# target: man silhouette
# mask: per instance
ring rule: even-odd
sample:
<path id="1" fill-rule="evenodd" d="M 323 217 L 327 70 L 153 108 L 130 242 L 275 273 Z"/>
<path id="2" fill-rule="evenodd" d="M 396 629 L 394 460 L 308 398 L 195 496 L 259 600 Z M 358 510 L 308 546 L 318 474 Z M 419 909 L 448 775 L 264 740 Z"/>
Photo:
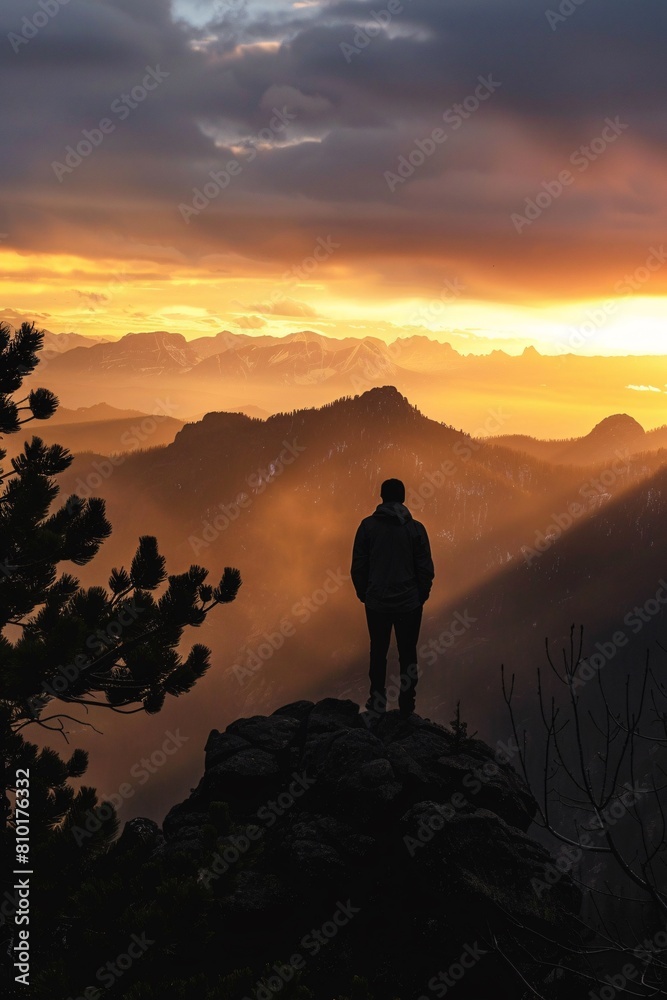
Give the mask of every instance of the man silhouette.
<path id="1" fill-rule="evenodd" d="M 370 640 L 370 694 L 366 707 L 373 716 L 386 712 L 386 676 L 387 656 L 393 627 L 398 649 L 401 676 L 399 706 L 402 717 L 407 717 L 414 711 L 418 676 L 417 649 L 423 606 L 430 594 L 434 573 L 428 536 L 425 527 L 414 519 L 405 504 L 405 486 L 399 479 L 388 479 L 381 486 L 381 503 L 372 515 L 362 521 L 356 533 L 352 555 L 351 577 L 358 597 L 365 604 Z"/>

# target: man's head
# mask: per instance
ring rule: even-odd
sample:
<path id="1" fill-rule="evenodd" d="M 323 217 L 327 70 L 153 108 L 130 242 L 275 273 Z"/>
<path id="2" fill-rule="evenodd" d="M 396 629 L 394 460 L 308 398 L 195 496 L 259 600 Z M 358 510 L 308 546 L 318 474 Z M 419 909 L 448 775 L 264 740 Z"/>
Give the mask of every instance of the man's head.
<path id="1" fill-rule="evenodd" d="M 405 499 L 405 487 L 402 481 L 395 479 L 388 479 L 382 483 L 380 492 L 383 503 L 395 502 L 404 503 Z"/>

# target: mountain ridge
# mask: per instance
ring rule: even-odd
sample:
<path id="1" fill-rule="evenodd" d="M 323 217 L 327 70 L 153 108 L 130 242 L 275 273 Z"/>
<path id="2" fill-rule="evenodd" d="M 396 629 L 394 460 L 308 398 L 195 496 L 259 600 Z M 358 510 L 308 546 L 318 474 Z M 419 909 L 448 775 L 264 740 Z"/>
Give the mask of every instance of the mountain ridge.
<path id="1" fill-rule="evenodd" d="M 238 409 L 251 400 L 273 413 L 294 404 L 321 406 L 337 398 L 390 382 L 432 416 L 464 426 L 476 437 L 526 432 L 545 438 L 575 436 L 584 421 L 594 424 L 613 413 L 632 412 L 646 428 L 664 424 L 663 385 L 667 388 L 667 357 L 586 357 L 573 354 L 549 356 L 532 349 L 514 356 L 495 349 L 487 354 L 461 354 L 445 340 L 418 334 L 386 342 L 376 337 L 333 337 L 311 330 L 294 331 L 282 337 L 224 331 L 190 340 L 165 330 L 128 334 L 114 342 L 75 347 L 48 358 L 47 383 L 69 406 L 96 403 L 102 396 L 120 407 L 152 412 L 158 399 L 168 395 L 179 418 L 204 411 Z M 493 420 L 493 413 L 503 413 L 501 420 Z M 37 376 L 33 376 L 29 387 L 37 386 Z"/>
<path id="2" fill-rule="evenodd" d="M 492 442 L 519 452 L 525 452 L 553 463 L 564 465 L 569 464 L 585 465 L 601 460 L 619 458 L 647 450 L 654 450 L 667 446 L 667 433 L 663 433 L 664 428 L 657 428 L 649 432 L 633 417 L 625 413 L 617 413 L 604 418 L 595 425 L 589 433 L 578 438 L 556 439 L 540 439 L 525 435 L 502 435 L 490 438 Z"/>
<path id="3" fill-rule="evenodd" d="M 195 689 L 189 701 L 197 718 L 210 719 L 211 708 L 223 699 L 231 715 L 247 715 L 298 697 L 321 698 L 325 689 L 358 692 L 367 671 L 365 622 L 347 575 L 352 541 L 359 521 L 376 507 L 381 480 L 396 475 L 406 483 L 408 506 L 429 532 L 436 570 L 433 594 L 425 609 L 420 652 L 425 667 L 418 698 L 432 718 L 443 720 L 455 689 L 473 726 L 485 734 L 501 735 L 507 724 L 498 688 L 500 662 L 517 672 L 523 692 L 530 692 L 535 665 L 543 663 L 545 634 L 557 644 L 566 639 L 573 620 L 587 624 L 592 642 L 608 643 L 631 606 L 651 600 L 665 571 L 662 521 L 667 514 L 664 483 L 667 456 L 657 451 L 636 456 L 611 469 L 605 460 L 589 466 L 557 466 L 471 435 L 427 416 L 394 386 L 384 386 L 319 407 L 285 410 L 263 420 L 222 411 L 181 429 L 172 444 L 126 456 L 121 464 L 106 463 L 93 455 L 78 455 L 62 478 L 63 494 L 103 496 L 114 531 L 114 546 L 103 546 L 97 558 L 97 576 L 131 560 L 138 535 L 156 534 L 169 565 L 182 572 L 194 561 L 217 576 L 227 564 L 243 567 L 244 591 L 231 619 L 203 627 L 202 639 L 215 650 L 215 667 L 202 694 Z M 336 582 L 322 607 L 307 606 L 330 572 Z M 639 645 L 618 651 L 608 673 L 628 665 Z M 661 618 L 654 616 L 639 635 L 639 644 L 656 637 Z M 447 634 L 457 613 L 471 623 L 461 636 Z M 294 635 L 283 643 L 279 634 L 281 622 L 291 623 Z M 278 634 L 265 662 L 256 651 Z M 329 652 L 324 659 L 317 652 L 323 640 Z"/>

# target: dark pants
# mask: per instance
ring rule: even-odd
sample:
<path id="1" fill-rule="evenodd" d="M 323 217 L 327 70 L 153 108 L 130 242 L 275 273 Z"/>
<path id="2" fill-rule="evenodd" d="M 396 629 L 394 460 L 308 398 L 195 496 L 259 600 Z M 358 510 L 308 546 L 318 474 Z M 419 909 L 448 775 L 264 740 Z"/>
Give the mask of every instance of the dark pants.
<path id="1" fill-rule="evenodd" d="M 387 656 L 391 639 L 392 627 L 395 632 L 401 675 L 399 705 L 402 711 L 410 711 L 414 709 L 418 676 L 417 663 L 417 646 L 422 617 L 423 608 L 420 606 L 414 610 L 405 612 L 385 612 L 366 609 L 367 620 L 370 637 L 370 695 L 367 707 L 374 711 L 383 711 L 386 707 L 386 678 Z"/>

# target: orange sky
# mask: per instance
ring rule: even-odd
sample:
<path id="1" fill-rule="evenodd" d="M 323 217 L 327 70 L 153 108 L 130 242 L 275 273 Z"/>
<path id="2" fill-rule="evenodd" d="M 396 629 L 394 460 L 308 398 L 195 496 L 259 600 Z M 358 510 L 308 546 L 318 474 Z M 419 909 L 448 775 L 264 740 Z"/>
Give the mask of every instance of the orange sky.
<path id="1" fill-rule="evenodd" d="M 252 265 L 240 258 L 208 258 L 193 264 L 162 248 L 150 248 L 153 259 L 106 259 L 44 254 L 22 255 L 6 249 L 0 256 L 4 302 L 14 304 L 2 314 L 14 324 L 24 316 L 55 332 L 70 331 L 113 338 L 132 332 L 161 329 L 183 333 L 188 339 L 222 330 L 282 334 L 307 328 L 333 336 L 377 336 L 389 340 L 415 331 L 453 342 L 457 349 L 485 353 L 494 345 L 515 353 L 531 343 L 544 353 L 666 353 L 667 296 L 649 293 L 665 277 L 644 267 L 637 272 L 637 290 L 613 291 L 606 298 L 575 299 L 564 295 L 549 301 L 513 302 L 473 297 L 459 278 L 447 278 L 433 296 L 415 280 L 414 287 L 395 288 L 392 295 L 378 282 L 360 287 L 353 267 L 332 254 L 313 277 L 286 274 L 282 264 Z"/>
<path id="2" fill-rule="evenodd" d="M 664 353 L 667 292 L 666 260 L 667 186 L 662 135 L 664 58 L 659 42 L 665 11 L 651 0 L 630 20 L 621 0 L 608 0 L 604 20 L 587 4 L 556 30 L 540 10 L 528 16 L 520 3 L 447 5 L 415 0 L 366 46 L 348 49 L 372 5 L 245 0 L 233 9 L 192 0 L 104 0 L 65 7 L 35 38 L 20 42 L 0 69 L 0 83 L 13 100 L 7 105 L 5 147 L 12 152 L 0 167 L 0 274 L 4 319 L 34 319 L 47 329 L 110 336 L 164 328 L 192 337 L 224 329 L 279 333 L 309 328 L 336 336 L 374 334 L 386 338 L 422 330 L 448 340 L 455 330 L 473 352 L 489 350 L 488 339 L 513 352 L 531 344 L 548 353 Z M 20 0 L 7 0 L 0 12 L 0 27 L 9 38 L 24 14 Z"/>

